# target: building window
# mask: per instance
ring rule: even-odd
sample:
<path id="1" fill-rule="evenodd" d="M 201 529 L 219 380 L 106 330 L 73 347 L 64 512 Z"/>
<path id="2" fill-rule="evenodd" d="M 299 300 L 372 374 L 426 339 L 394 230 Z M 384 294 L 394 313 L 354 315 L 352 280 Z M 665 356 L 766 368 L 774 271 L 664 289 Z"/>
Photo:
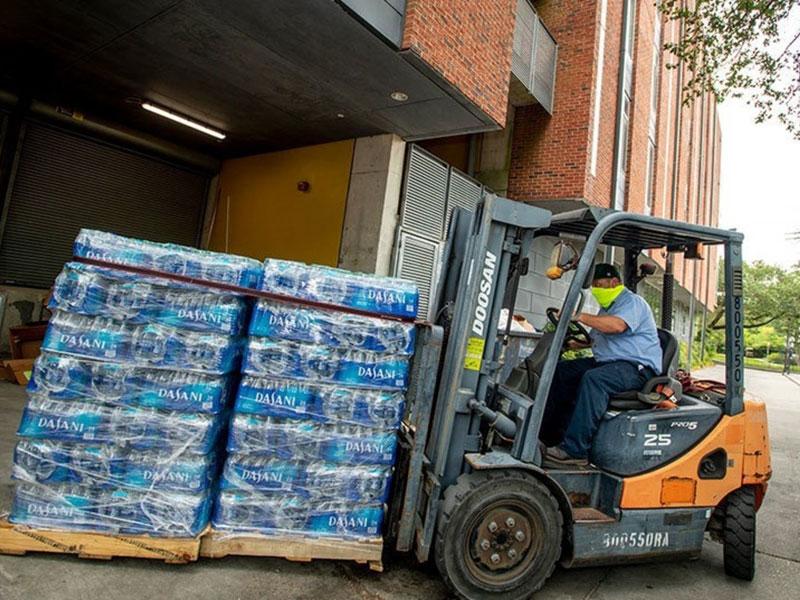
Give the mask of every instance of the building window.
<path id="1" fill-rule="evenodd" d="M 597 165 L 598 157 L 601 103 L 603 87 L 604 67 L 607 14 L 607 0 L 601 0 L 597 64 L 597 72 L 594 89 L 594 100 L 592 134 L 591 161 L 591 167 L 590 171 L 592 176 L 597 176 Z"/>
<path id="2" fill-rule="evenodd" d="M 625 203 L 625 192 L 628 156 L 628 141 L 630 118 L 631 97 L 627 91 L 624 95 L 623 105 L 623 109 L 619 131 L 618 162 L 617 167 L 616 186 L 614 202 L 614 208 L 618 210 L 623 210 Z"/>
<path id="3" fill-rule="evenodd" d="M 657 129 L 660 92 L 661 64 L 661 17 L 657 9 L 653 36 L 651 70 L 651 83 L 650 90 L 651 100 L 648 124 L 648 147 L 644 204 L 644 212 L 648 215 L 652 214 L 655 194 L 656 159 L 657 153 Z"/>
<path id="4" fill-rule="evenodd" d="M 624 3 L 627 12 L 625 21 L 626 25 L 623 42 L 624 63 L 623 67 L 624 71 L 623 80 L 621 84 L 623 109 L 620 118 L 616 150 L 616 161 L 615 186 L 613 207 L 618 210 L 623 210 L 625 206 L 625 190 L 627 171 L 627 161 L 630 112 L 632 93 L 633 60 L 634 46 L 633 42 L 634 34 L 634 26 L 635 4 L 634 0 L 630 0 Z"/>
<path id="5" fill-rule="evenodd" d="M 646 171 L 646 183 L 644 209 L 644 214 L 651 215 L 653 210 L 653 202 L 655 189 L 656 157 L 656 145 L 654 140 L 651 136 L 648 143 L 648 149 Z"/>

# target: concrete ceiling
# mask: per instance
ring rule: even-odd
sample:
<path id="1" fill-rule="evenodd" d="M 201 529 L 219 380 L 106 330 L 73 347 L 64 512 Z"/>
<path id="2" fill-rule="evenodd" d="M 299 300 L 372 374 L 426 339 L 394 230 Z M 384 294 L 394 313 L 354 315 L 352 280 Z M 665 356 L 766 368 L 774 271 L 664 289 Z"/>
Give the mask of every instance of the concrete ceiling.
<path id="1" fill-rule="evenodd" d="M 334 0 L 138 0 L 4 0 L 0 28 L 0 88 L 124 125 L 221 158 L 386 132 L 417 138 L 493 128 L 489 118 L 417 61 L 387 44 Z M 134 99 L 149 100 L 224 131 L 229 137 L 221 143 L 143 111 Z M 400 104 L 389 97 L 395 89 L 407 93 L 410 100 Z"/>

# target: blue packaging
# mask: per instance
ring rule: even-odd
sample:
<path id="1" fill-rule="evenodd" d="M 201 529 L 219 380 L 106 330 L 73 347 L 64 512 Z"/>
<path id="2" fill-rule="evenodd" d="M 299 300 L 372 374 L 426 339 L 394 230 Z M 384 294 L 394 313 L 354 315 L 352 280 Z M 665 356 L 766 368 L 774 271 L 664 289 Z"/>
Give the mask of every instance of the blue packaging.
<path id="1" fill-rule="evenodd" d="M 213 333 L 189 331 L 157 324 L 131 325 L 103 317 L 92 317 L 58 311 L 51 318 L 42 346 L 43 350 L 86 358 L 163 368 L 170 368 L 219 374 L 224 374 L 233 370 L 238 363 L 241 346 L 241 339 Z"/>
<path id="2" fill-rule="evenodd" d="M 309 421 L 282 420 L 271 417 L 262 418 L 253 415 L 235 414 L 231 420 L 227 448 L 228 452 L 234 453 L 275 456 L 285 460 L 315 461 L 320 460 L 339 464 L 362 465 L 393 465 L 396 456 L 397 440 L 396 431 L 382 431 L 356 426 L 330 425 Z"/>
<path id="3" fill-rule="evenodd" d="M 138 367 L 129 364 L 104 362 L 44 351 L 36 360 L 28 386 L 29 392 L 46 394 L 50 399 L 91 401 L 113 405 L 125 405 L 140 406 L 170 411 L 218 413 L 224 409 L 231 385 L 230 376 Z"/>
<path id="4" fill-rule="evenodd" d="M 222 424 L 220 419 L 208 414 L 168 412 L 136 407 L 111 407 L 85 402 L 53 400 L 38 394 L 31 394 L 23 413 L 18 432 L 21 437 L 78 442 L 126 444 L 135 449 L 190 449 L 199 454 L 206 454 L 214 448 Z"/>
<path id="5" fill-rule="evenodd" d="M 354 506 L 351 502 L 316 502 L 312 503 L 302 498 L 286 494 L 258 493 L 235 490 L 220 491 L 212 522 L 215 529 L 246 533 L 290 534 L 337 537 L 342 538 L 374 538 L 380 536 L 383 522 L 383 509 L 381 505 Z"/>
<path id="6" fill-rule="evenodd" d="M 204 529 L 210 515 L 210 500 L 207 494 L 195 495 L 122 489 L 110 490 L 79 486 L 46 486 L 29 483 L 17 484 L 9 522 L 35 527 L 84 530 L 117 533 L 145 534 L 164 537 L 194 537 Z"/>
<path id="7" fill-rule="evenodd" d="M 220 490 L 235 489 L 254 491 L 283 490 L 314 501 L 329 500 L 345 500 L 358 503 L 384 502 L 388 497 L 392 471 L 392 466 L 378 465 L 347 466 L 319 461 L 314 462 L 288 461 L 272 457 L 232 454 L 228 456 L 220 483 Z"/>
<path id="8" fill-rule="evenodd" d="M 298 419 L 311 419 L 333 424 L 337 423 L 358 425 L 385 430 L 396 430 L 402 420 L 404 407 L 404 394 L 400 391 L 354 388 L 276 378 L 244 376 L 238 389 L 234 407 L 235 412 Z"/>
<path id="9" fill-rule="evenodd" d="M 248 342 L 243 362 L 242 371 L 248 375 L 298 379 L 320 382 L 332 382 L 357 386 L 393 389 L 404 389 L 407 385 L 409 369 L 409 356 L 382 355 L 363 351 L 342 350 L 281 340 L 277 341 L 266 338 L 252 337 Z"/>
<path id="10" fill-rule="evenodd" d="M 105 488 L 132 488 L 161 491 L 169 490 L 190 493 L 204 492 L 210 487 L 216 467 L 216 453 L 201 455 L 186 451 L 136 451 L 123 446 L 108 444 L 83 444 L 27 439 L 22 438 L 16 445 L 11 479 L 49 485 L 69 484 Z"/>
<path id="11" fill-rule="evenodd" d="M 270 301 L 262 299 L 257 302 L 250 322 L 249 335 L 317 344 L 343 349 L 364 350 L 377 353 L 398 354 L 412 354 L 414 349 L 415 329 L 413 324 L 328 310 Z"/>
<path id="12" fill-rule="evenodd" d="M 414 283 L 400 279 L 353 272 L 334 268 L 283 260 L 267 259 L 264 263 L 261 290 L 293 298 L 343 306 L 380 315 L 394 316 L 404 318 L 416 318 L 419 301 L 419 291 Z"/>
<path id="13" fill-rule="evenodd" d="M 15 448 L 11 475 L 12 479 L 34 483 L 57 485 L 67 484 L 80 485 L 107 485 L 113 478 L 113 472 L 119 468 L 119 462 L 125 459 L 111 446 L 99 444 L 68 444 L 46 440 L 24 439 L 19 440 Z"/>
<path id="14" fill-rule="evenodd" d="M 129 452 L 118 466 L 119 471 L 114 473 L 115 480 L 119 481 L 122 486 L 131 488 L 200 493 L 210 489 L 216 473 L 217 455 L 214 451 L 203 455 L 186 452 L 178 455 L 148 452 Z"/>
<path id="15" fill-rule="evenodd" d="M 206 281 L 248 288 L 257 289 L 260 283 L 262 267 L 258 261 L 244 257 L 207 251 L 180 245 L 151 242 L 88 229 L 82 229 L 74 242 L 72 253 L 76 256 L 116 264 L 148 269 L 167 273 L 195 278 Z"/>
<path id="16" fill-rule="evenodd" d="M 105 317 L 133 324 L 159 323 L 164 325 L 196 331 L 205 331 L 228 335 L 238 335 L 242 332 L 247 310 L 246 302 L 242 297 L 189 287 L 175 287 L 166 280 L 141 278 L 133 279 L 127 274 L 80 263 L 73 262 L 66 264 L 55 281 L 48 308 L 91 316 Z"/>

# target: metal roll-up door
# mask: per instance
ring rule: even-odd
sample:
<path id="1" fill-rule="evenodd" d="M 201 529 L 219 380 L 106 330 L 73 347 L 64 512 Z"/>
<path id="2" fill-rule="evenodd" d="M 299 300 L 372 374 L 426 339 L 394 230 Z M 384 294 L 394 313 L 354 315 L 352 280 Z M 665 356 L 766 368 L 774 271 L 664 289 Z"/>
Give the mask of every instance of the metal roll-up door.
<path id="1" fill-rule="evenodd" d="M 72 256 L 72 243 L 80 228 L 93 228 L 139 238 L 194 246 L 198 244 L 210 175 L 196 172 L 97 140 L 36 122 L 27 122 L 4 221 L 0 225 L 0 279 L 3 283 L 40 288 L 48 288 L 63 265 Z"/>
<path id="2" fill-rule="evenodd" d="M 430 154 L 418 146 L 412 144 L 409 149 L 401 202 L 399 227 L 396 238 L 393 275 L 414 281 L 420 289 L 419 317 L 432 318 L 430 301 L 436 294 L 436 286 L 439 276 L 441 255 L 447 230 L 453 209 L 458 206 L 474 210 L 485 189 L 480 183 Z"/>

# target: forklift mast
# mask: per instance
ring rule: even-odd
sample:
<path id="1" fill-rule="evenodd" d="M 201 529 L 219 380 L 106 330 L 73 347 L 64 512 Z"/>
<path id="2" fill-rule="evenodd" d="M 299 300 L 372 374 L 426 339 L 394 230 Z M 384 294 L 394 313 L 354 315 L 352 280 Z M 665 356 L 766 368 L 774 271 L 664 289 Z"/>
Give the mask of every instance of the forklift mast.
<path id="1" fill-rule="evenodd" d="M 513 437 L 518 424 L 492 409 L 492 396 L 497 390 L 495 376 L 499 369 L 502 340 L 497 335 L 500 312 L 505 307 L 512 314 L 518 279 L 525 269 L 535 230 L 547 227 L 550 222 L 551 212 L 489 194 L 470 220 L 470 213 L 459 211 L 455 213 L 445 257 L 436 307 L 448 339 L 440 378 L 432 432 L 428 443 L 427 454 L 432 463 L 432 470 L 442 488 L 451 485 L 464 470 L 465 454 L 481 450 L 480 421 L 487 420 L 508 437 Z"/>

